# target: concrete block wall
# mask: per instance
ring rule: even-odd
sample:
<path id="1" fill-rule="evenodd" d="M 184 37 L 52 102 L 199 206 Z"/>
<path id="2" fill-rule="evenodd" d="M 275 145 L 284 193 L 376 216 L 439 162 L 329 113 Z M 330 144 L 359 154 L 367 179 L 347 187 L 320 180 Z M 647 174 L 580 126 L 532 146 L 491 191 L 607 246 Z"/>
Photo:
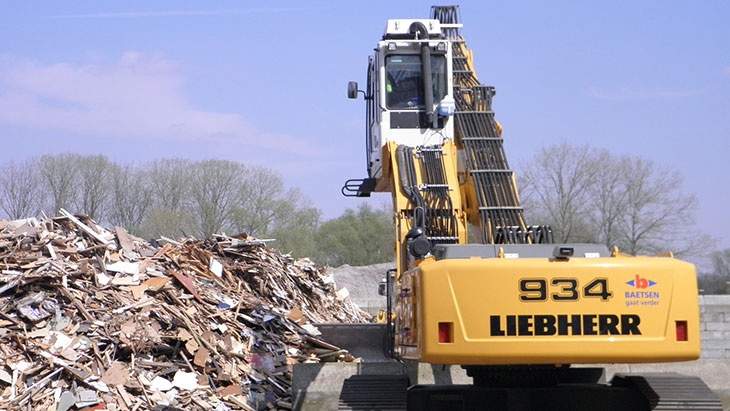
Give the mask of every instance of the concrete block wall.
<path id="1" fill-rule="evenodd" d="M 730 295 L 704 295 L 700 297 L 700 311 L 702 359 L 730 359 Z"/>

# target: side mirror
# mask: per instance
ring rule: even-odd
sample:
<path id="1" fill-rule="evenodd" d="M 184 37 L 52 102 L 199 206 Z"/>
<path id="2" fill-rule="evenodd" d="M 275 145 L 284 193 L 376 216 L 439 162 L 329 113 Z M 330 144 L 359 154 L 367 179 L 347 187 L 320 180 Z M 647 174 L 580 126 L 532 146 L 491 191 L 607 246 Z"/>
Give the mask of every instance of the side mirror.
<path id="1" fill-rule="evenodd" d="M 347 92 L 348 98 L 353 99 L 357 98 L 358 90 L 358 83 L 353 81 L 349 81 L 351 82 L 348 82 Z"/>

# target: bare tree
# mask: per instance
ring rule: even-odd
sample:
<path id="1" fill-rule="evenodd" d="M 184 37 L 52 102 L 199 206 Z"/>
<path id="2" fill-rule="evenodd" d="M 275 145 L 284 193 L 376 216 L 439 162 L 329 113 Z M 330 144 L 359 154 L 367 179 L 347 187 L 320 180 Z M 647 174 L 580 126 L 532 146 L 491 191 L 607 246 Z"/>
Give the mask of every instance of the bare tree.
<path id="1" fill-rule="evenodd" d="M 143 171 L 128 165 L 126 166 L 115 166 L 111 180 L 111 193 L 108 213 L 110 223 L 123 227 L 138 235 L 144 220 L 147 216 L 153 201 L 153 194 L 150 185 L 150 181 L 149 174 Z"/>
<path id="2" fill-rule="evenodd" d="M 206 160 L 194 164 L 191 179 L 191 197 L 193 201 L 193 214 L 196 218 L 198 233 L 205 237 L 218 233 L 229 223 L 235 205 L 242 203 L 243 199 L 240 195 L 243 182 L 243 177 L 247 171 L 242 164 L 224 160 Z"/>
<path id="3" fill-rule="evenodd" d="M 71 160 L 77 162 L 76 166 L 79 189 L 77 209 L 94 219 L 100 222 L 109 209 L 106 203 L 108 201 L 110 189 L 110 184 L 115 166 L 105 155 L 92 155 L 88 156 L 78 157 Z"/>
<path id="4" fill-rule="evenodd" d="M 207 236 L 224 231 L 231 233 L 243 232 L 260 237 L 275 235 L 279 243 L 297 251 L 306 249 L 307 235 L 312 236 L 319 222 L 320 211 L 313 208 L 299 190 L 287 190 L 280 176 L 275 172 L 262 167 L 248 167 L 236 162 L 217 160 L 194 162 L 178 159 L 155 160 L 149 167 L 149 182 L 153 205 L 148 210 L 139 232 L 143 236 L 158 236 L 163 235 L 173 238 L 183 235 L 194 235 Z M 293 246 L 295 237 L 300 238 L 302 246 Z M 296 216 L 300 217 L 297 222 L 292 221 Z"/>
<path id="5" fill-rule="evenodd" d="M 525 207 L 536 214 L 546 216 L 556 233 L 556 241 L 581 241 L 602 242 L 609 246 L 618 246 L 621 251 L 631 254 L 652 254 L 671 251 L 678 255 L 701 257 L 699 254 L 711 248 L 709 236 L 703 235 L 686 236 L 694 223 L 697 202 L 694 196 L 681 192 L 682 180 L 680 173 L 669 169 L 657 167 L 653 162 L 636 157 L 612 155 L 604 150 L 595 150 L 585 146 L 574 148 L 564 143 L 558 146 L 543 149 L 524 167 L 523 176 L 524 180 L 523 189 Z"/>
<path id="6" fill-rule="evenodd" d="M 256 236 L 265 236 L 274 228 L 274 224 L 279 220 L 286 217 L 286 213 L 283 209 L 295 204 L 299 199 L 292 192 L 292 196 L 287 196 L 283 181 L 276 172 L 260 167 L 255 167 L 248 169 L 240 187 L 240 193 L 241 203 L 234 205 L 232 221 L 234 227 L 237 231 L 246 233 Z"/>
<path id="7" fill-rule="evenodd" d="M 163 236 L 174 239 L 178 239 L 182 237 L 188 237 L 194 234 L 196 222 L 191 213 L 187 210 L 182 210 L 176 211 L 168 209 L 158 208 L 153 208 L 147 211 L 146 217 L 139 229 L 135 230 L 135 234 L 144 238 L 159 238 Z"/>
<path id="8" fill-rule="evenodd" d="M 712 259 L 713 268 L 714 272 L 722 276 L 727 280 L 730 281 L 730 249 L 725 249 L 725 250 L 713 252 Z"/>
<path id="9" fill-rule="evenodd" d="M 151 189 L 154 194 L 156 208 L 170 210 L 177 212 L 186 207 L 190 191 L 190 186 L 191 170 L 194 164 L 189 160 L 178 158 L 155 160 L 148 166 L 149 172 Z"/>
<path id="10" fill-rule="evenodd" d="M 144 166 L 146 176 L 144 180 L 148 182 L 151 197 L 149 206 L 137 234 L 148 238 L 164 236 L 174 238 L 191 235 L 195 225 L 192 215 L 192 203 L 190 199 L 192 170 L 194 163 L 190 160 L 178 158 L 156 160 Z"/>
<path id="11" fill-rule="evenodd" d="M 297 189 L 286 189 L 280 174 L 262 167 L 247 168 L 241 163 L 219 160 L 211 160 L 196 162 L 177 158 L 156 160 L 140 167 L 118 165 L 102 155 L 85 156 L 68 153 L 57 155 L 49 155 L 19 163 L 7 163 L 0 168 L 0 206 L 12 219 L 34 215 L 44 207 L 55 212 L 62 208 L 75 212 L 83 212 L 99 222 L 121 226 L 140 237 L 155 238 L 162 236 L 173 238 L 194 235 L 208 236 L 220 232 L 240 233 L 244 232 L 258 236 L 272 236 L 278 240 L 278 245 L 299 256 L 306 256 L 316 251 L 315 232 L 319 227 L 321 212 Z"/>
<path id="12" fill-rule="evenodd" d="M 616 242 L 619 247 L 631 254 L 660 253 L 674 247 L 677 254 L 683 254 L 696 250 L 694 245 L 685 241 L 687 230 L 694 222 L 694 213 L 697 209 L 697 199 L 692 195 L 686 195 L 680 191 L 683 179 L 678 172 L 668 169 L 657 168 L 653 162 L 639 158 L 624 159 L 624 175 L 623 184 L 626 195 L 625 206 L 618 224 L 620 232 Z"/>
<path id="13" fill-rule="evenodd" d="M 698 284 L 702 293 L 709 294 L 726 294 L 730 293 L 730 249 L 726 249 L 713 252 L 711 256 L 711 264 L 710 271 L 701 273 L 698 277 Z"/>
<path id="14" fill-rule="evenodd" d="M 625 172 L 628 167 L 628 159 L 618 159 L 605 150 L 600 150 L 595 161 L 595 167 L 601 171 L 595 175 L 595 184 L 591 185 L 588 192 L 591 209 L 591 220 L 596 226 L 597 233 L 601 241 L 609 246 L 615 245 L 621 235 L 620 226 L 621 218 L 627 206 L 627 192 L 625 188 Z"/>
<path id="15" fill-rule="evenodd" d="M 0 174 L 0 203 L 7 216 L 12 219 L 18 219 L 35 216 L 39 213 L 43 205 L 45 193 L 41 185 L 42 181 L 40 174 L 38 170 L 39 160 L 34 158 L 19 162 L 10 162 L 3 165 Z"/>
<path id="16" fill-rule="evenodd" d="M 79 155 L 70 153 L 66 153 L 58 155 L 45 155 L 40 158 L 40 171 L 43 177 L 43 183 L 46 188 L 46 192 L 50 194 L 50 203 L 51 212 L 55 215 L 61 208 L 70 209 L 75 203 L 78 196 L 77 175 L 77 170 Z"/>
<path id="17" fill-rule="evenodd" d="M 556 241 L 565 242 L 591 241 L 596 237 L 589 227 L 589 189 L 594 183 L 599 170 L 596 166 L 596 155 L 589 146 L 575 147 L 565 144 L 542 149 L 520 172 L 523 204 L 539 218 L 541 224 L 550 224 L 553 228 Z"/>

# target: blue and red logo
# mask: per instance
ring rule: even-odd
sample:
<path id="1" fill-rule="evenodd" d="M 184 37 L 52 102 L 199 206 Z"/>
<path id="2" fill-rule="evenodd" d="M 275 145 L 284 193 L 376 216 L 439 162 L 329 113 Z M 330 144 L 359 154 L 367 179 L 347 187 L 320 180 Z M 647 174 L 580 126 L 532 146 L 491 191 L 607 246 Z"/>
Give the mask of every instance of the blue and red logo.
<path id="1" fill-rule="evenodd" d="M 657 284 L 655 281 L 650 280 L 646 278 L 641 277 L 637 274 L 633 280 L 627 282 L 626 284 L 638 289 L 645 289 L 653 286 Z"/>

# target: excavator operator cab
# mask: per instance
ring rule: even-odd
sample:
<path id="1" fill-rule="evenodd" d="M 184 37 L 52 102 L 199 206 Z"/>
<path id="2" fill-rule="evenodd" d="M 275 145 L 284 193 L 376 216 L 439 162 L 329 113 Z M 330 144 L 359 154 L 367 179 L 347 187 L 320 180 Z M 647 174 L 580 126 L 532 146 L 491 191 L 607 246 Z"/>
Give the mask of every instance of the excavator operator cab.
<path id="1" fill-rule="evenodd" d="M 411 147 L 441 145 L 444 141 L 454 139 L 452 118 L 455 111 L 455 102 L 453 96 L 452 43 L 443 36 L 441 23 L 434 19 L 394 19 L 388 21 L 383 37 L 369 60 L 367 76 L 367 86 L 361 92 L 355 82 L 348 83 L 348 98 L 356 98 L 359 91 L 364 94 L 366 102 L 366 138 L 368 179 L 348 181 L 343 189 L 345 195 L 368 196 L 372 180 L 382 177 L 382 154 L 384 146 L 390 142 Z"/>

